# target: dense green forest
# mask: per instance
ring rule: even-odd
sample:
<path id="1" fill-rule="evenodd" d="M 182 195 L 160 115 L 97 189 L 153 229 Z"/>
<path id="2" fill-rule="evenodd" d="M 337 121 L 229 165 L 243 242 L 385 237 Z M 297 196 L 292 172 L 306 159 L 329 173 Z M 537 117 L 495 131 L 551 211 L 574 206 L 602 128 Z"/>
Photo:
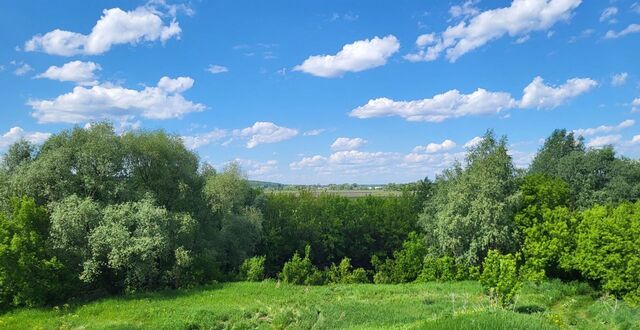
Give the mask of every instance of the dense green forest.
<path id="1" fill-rule="evenodd" d="M 612 148 L 589 149 L 569 131 L 555 130 L 546 140 L 527 170 L 514 168 L 506 140 L 488 131 L 480 143 L 468 149 L 466 158 L 437 177 L 402 186 L 402 193 L 396 196 L 349 198 L 328 193 L 316 194 L 309 192 L 266 194 L 244 177 L 240 168 L 233 164 L 220 171 L 200 162 L 197 155 L 185 148 L 180 138 L 161 131 L 131 131 L 118 136 L 107 122 L 84 128 L 75 128 L 52 136 L 39 147 L 22 140 L 10 147 L 3 158 L 0 173 L 0 307 L 52 305 L 75 299 L 171 288 L 187 288 L 216 282 L 272 278 L 295 284 L 318 285 L 336 283 L 395 283 L 470 280 L 479 280 L 496 305 L 510 306 L 523 282 L 539 283 L 550 278 L 588 283 L 592 288 L 637 305 L 640 298 L 640 162 L 617 156 Z"/>

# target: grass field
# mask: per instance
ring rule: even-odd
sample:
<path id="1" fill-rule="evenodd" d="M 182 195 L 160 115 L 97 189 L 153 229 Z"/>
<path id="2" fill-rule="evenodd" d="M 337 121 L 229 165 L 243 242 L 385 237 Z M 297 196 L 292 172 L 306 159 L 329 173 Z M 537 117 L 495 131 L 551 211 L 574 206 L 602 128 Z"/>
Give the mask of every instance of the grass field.
<path id="1" fill-rule="evenodd" d="M 492 307 L 477 282 L 436 283 L 396 285 L 377 285 L 371 284 L 310 287 L 284 285 L 271 281 L 259 283 L 235 283 L 217 284 L 197 289 L 164 292 L 109 298 L 83 304 L 42 309 L 26 309 L 11 311 L 0 316 L 0 328 L 7 329 L 251 329 L 255 328 L 272 329 L 387 329 L 391 328 L 410 329 L 556 329 L 560 328 L 595 329 L 640 329 L 640 310 L 610 299 L 602 298 L 584 284 L 565 284 L 550 282 L 537 286 L 525 286 L 513 310 L 503 310 Z"/>

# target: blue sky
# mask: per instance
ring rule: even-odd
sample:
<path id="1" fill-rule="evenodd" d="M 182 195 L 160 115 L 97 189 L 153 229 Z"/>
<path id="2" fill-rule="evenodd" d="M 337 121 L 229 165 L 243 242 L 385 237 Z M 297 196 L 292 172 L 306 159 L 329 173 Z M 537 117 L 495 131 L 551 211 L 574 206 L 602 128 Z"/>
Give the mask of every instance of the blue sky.
<path id="1" fill-rule="evenodd" d="M 515 164 L 526 166 L 544 138 L 556 127 L 577 131 L 593 149 L 612 143 L 619 153 L 636 159 L 640 153 L 640 130 L 636 110 L 640 110 L 640 2 L 561 0 L 467 1 L 197 1 L 166 1 L 26 1 L 1 3 L 0 80 L 1 97 L 0 151 L 21 137 L 39 143 L 51 133 L 100 120 L 112 120 L 119 132 L 131 129 L 162 129 L 181 136 L 204 160 L 220 168 L 230 161 L 240 162 L 250 178 L 288 183 L 371 183 L 406 182 L 434 175 L 464 157 L 465 148 L 488 129 L 508 136 Z"/>

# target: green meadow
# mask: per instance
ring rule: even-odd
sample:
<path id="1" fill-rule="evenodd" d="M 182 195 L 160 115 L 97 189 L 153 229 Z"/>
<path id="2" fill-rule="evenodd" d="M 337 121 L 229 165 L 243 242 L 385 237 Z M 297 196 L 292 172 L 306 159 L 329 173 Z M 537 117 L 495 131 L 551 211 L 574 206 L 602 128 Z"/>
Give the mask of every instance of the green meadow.
<path id="1" fill-rule="evenodd" d="M 268 280 L 258 283 L 240 282 L 215 284 L 195 289 L 173 290 L 113 297 L 82 303 L 76 303 L 39 309 L 18 309 L 0 316 L 0 328 L 13 329 L 277 329 L 551 329 L 640 329 L 640 309 L 628 307 L 625 303 L 599 295 L 583 283 L 564 284 L 557 281 L 545 282 L 539 285 L 525 285 L 512 308 L 503 309 L 492 306 L 479 283 L 473 281 L 440 283 L 382 285 L 378 284 L 363 284 L 316 286 L 295 286 Z"/>

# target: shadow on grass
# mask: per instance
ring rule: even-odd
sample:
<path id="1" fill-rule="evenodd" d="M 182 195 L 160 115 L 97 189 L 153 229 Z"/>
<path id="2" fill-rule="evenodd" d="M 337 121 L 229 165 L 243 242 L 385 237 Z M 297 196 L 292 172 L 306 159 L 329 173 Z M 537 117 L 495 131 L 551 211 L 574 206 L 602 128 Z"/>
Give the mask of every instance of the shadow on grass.
<path id="1" fill-rule="evenodd" d="M 524 306 L 519 306 L 514 309 L 515 312 L 523 314 L 530 314 L 541 313 L 547 310 L 545 309 L 547 308 L 537 305 L 522 305 Z"/>
<path id="2" fill-rule="evenodd" d="M 213 283 L 191 288 L 177 289 L 168 289 L 152 290 L 128 294 L 124 293 L 112 293 L 102 290 L 91 291 L 81 296 L 69 299 L 66 303 L 53 304 L 48 306 L 28 308 L 26 309 L 44 311 L 59 310 L 66 313 L 70 312 L 74 312 L 79 308 L 91 303 L 110 300 L 114 301 L 123 301 L 145 300 L 150 299 L 156 301 L 166 301 L 201 293 L 205 291 L 221 290 L 227 283 Z M 0 316 L 24 309 L 22 308 L 9 308 L 0 310 Z"/>

